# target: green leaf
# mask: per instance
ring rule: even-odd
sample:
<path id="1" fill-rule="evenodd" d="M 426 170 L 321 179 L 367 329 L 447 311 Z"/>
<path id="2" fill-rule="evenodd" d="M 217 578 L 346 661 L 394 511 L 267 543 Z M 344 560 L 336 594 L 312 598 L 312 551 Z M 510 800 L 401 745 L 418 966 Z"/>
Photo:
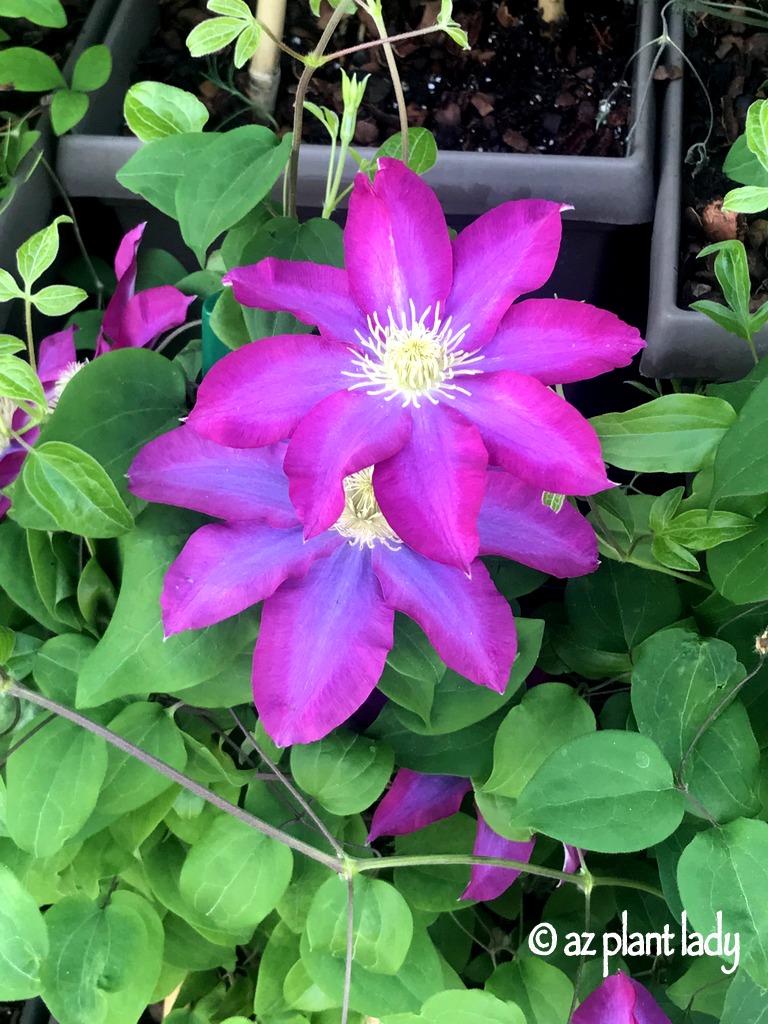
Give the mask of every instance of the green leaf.
<path id="1" fill-rule="evenodd" d="M 433 133 L 427 129 L 416 127 L 408 129 L 408 160 L 407 165 L 411 170 L 420 175 L 424 174 L 433 167 L 437 160 L 437 146 Z M 373 159 L 375 161 L 382 157 L 402 158 L 402 133 L 398 132 L 385 141 L 378 149 Z"/>
<path id="2" fill-rule="evenodd" d="M 662 535 L 665 539 L 682 545 L 696 551 L 708 550 L 722 543 L 737 539 L 750 533 L 755 527 L 754 521 L 746 517 L 732 512 L 716 511 L 710 514 L 705 510 L 698 509 L 685 512 L 676 517 L 665 527 Z"/>
<path id="3" fill-rule="evenodd" d="M 177 220 L 176 195 L 178 184 L 187 173 L 190 163 L 214 144 L 217 138 L 214 133 L 197 133 L 173 135 L 147 143 L 132 156 L 116 174 L 117 181 L 127 189 L 141 196 L 167 216 Z"/>
<path id="4" fill-rule="evenodd" d="M 678 827 L 684 812 L 684 797 L 675 789 L 671 769 L 658 747 L 646 737 L 627 732 L 607 730 L 578 737 L 564 744 L 544 762 L 524 789 L 517 803 L 515 824 L 544 833 L 571 845 L 606 853 L 632 852 L 661 842 Z"/>
<path id="5" fill-rule="evenodd" d="M 11 871 L 0 863 L 0 990 L 3 1000 L 19 1000 L 32 998 L 40 992 L 39 970 L 41 962 L 48 952 L 48 938 L 46 926 L 35 901 Z"/>
<path id="6" fill-rule="evenodd" d="M 87 292 L 80 288 L 66 285 L 52 285 L 42 289 L 32 296 L 32 303 L 39 312 L 47 316 L 63 316 L 69 313 L 88 298 Z"/>
<path id="7" fill-rule="evenodd" d="M 56 529 L 94 538 L 116 537 L 133 527 L 133 518 L 123 502 L 115 486 L 102 466 L 91 456 L 70 444 L 53 441 L 37 446 L 24 463 L 22 473 L 25 487 L 29 495 L 54 521 Z"/>
<path id="8" fill-rule="evenodd" d="M 52 699 L 63 702 L 71 701 L 71 696 L 75 689 L 80 668 L 95 646 L 94 639 L 77 634 L 64 633 L 50 638 L 39 649 L 33 659 L 33 673 L 35 681 L 41 692 Z"/>
<path id="9" fill-rule="evenodd" d="M 717 829 L 711 829 L 696 836 L 683 852 L 678 865 L 678 882 L 683 905 L 690 920 L 690 927 L 705 935 L 718 928 L 718 914 L 722 912 L 722 932 L 740 933 L 740 965 L 757 985 L 768 989 L 768 904 L 763 897 L 768 881 L 768 825 L 763 821 L 740 819 Z M 726 961 L 733 962 L 733 955 L 723 954 Z"/>
<path id="10" fill-rule="evenodd" d="M 754 603 L 768 599 L 768 577 L 765 571 L 766 560 L 768 556 L 768 511 L 760 514 L 755 520 L 755 529 L 744 537 L 718 546 L 707 553 L 707 566 L 713 583 L 720 594 L 735 605 Z"/>
<path id="11" fill-rule="evenodd" d="M 0 0 L 0 17 L 25 18 L 35 24 L 50 28 L 62 28 L 66 26 L 67 20 L 66 12 L 59 0 Z"/>
<path id="12" fill-rule="evenodd" d="M 413 937 L 413 919 L 409 906 L 397 890 L 387 882 L 357 874 L 353 884 L 353 963 L 377 974 L 396 975 L 403 966 Z M 318 890 L 312 902 L 306 924 L 305 933 L 310 951 L 329 954 L 343 962 L 346 956 L 347 942 L 347 888 L 337 877 L 330 877 Z"/>
<path id="13" fill-rule="evenodd" d="M 491 776 L 482 787 L 484 792 L 517 798 L 545 759 L 568 740 L 595 731 L 595 717 L 589 706 L 571 686 L 552 682 L 535 687 L 524 695 L 522 702 L 509 712 L 499 728 L 494 745 L 494 768 Z"/>
<path id="14" fill-rule="evenodd" d="M 246 613 L 204 629 L 184 632 L 164 640 L 159 601 L 165 573 L 192 531 L 201 524 L 201 517 L 185 511 L 152 505 L 143 513 L 134 529 L 119 540 L 122 562 L 122 585 L 111 622 L 100 642 L 83 667 L 78 681 L 77 702 L 80 707 L 91 707 L 126 694 L 146 695 L 156 690 L 159 682 L 164 692 L 174 694 L 223 672 L 245 646 L 253 645 L 255 630 L 254 615 Z"/>
<path id="15" fill-rule="evenodd" d="M 236 68 L 242 68 L 252 57 L 260 45 L 262 31 L 260 25 L 252 18 L 250 23 L 246 25 L 238 37 L 233 58 L 233 62 Z"/>
<path id="16" fill-rule="evenodd" d="M 417 1020 L 426 1024 L 526 1024 L 526 1018 L 519 1006 L 513 1002 L 503 1002 L 489 992 L 478 990 L 441 992 L 430 998 L 425 1004 Z M 527 1024 L 535 1024 L 534 1020 L 529 1020 Z M 386 1017 L 381 1024 L 387 1024 Z"/>
<path id="17" fill-rule="evenodd" d="M 56 135 L 61 136 L 78 124 L 88 110 L 89 104 L 89 98 L 85 93 L 73 90 L 62 89 L 55 91 L 50 109 L 52 126 Z M 57 315 L 57 310 L 53 313 L 48 315 Z M 67 308 L 63 313 L 71 311 Z"/>
<path id="18" fill-rule="evenodd" d="M 26 92 L 43 92 L 66 87 L 66 83 L 54 60 L 42 51 L 26 47 L 11 47 L 0 52 L 0 85 L 10 89 Z"/>
<path id="19" fill-rule="evenodd" d="M 51 908 L 44 917 L 49 930 L 50 951 L 41 968 L 42 992 L 46 1005 L 57 1018 L 70 1024 L 134 1024 L 153 992 L 162 965 L 163 933 L 159 918 L 149 903 L 136 893 L 119 890 L 113 893 L 106 905 L 81 895 L 68 896 Z"/>
<path id="20" fill-rule="evenodd" d="M 690 304 L 690 308 L 698 312 L 702 312 L 721 327 L 743 339 L 747 338 L 751 329 L 749 322 L 723 304 L 709 300 L 700 300 Z"/>
<path id="21" fill-rule="evenodd" d="M 722 209 L 746 214 L 753 213 L 760 213 L 768 208 L 768 188 L 745 186 L 730 191 L 725 195 Z"/>
<path id="22" fill-rule="evenodd" d="M 685 629 L 669 629 L 655 635 L 644 643 L 638 653 L 633 673 L 631 695 L 633 711 L 639 730 L 656 742 L 676 773 L 691 743 L 709 715 L 717 708 L 730 688 L 746 674 L 731 645 L 716 639 L 702 639 Z M 719 821 L 756 812 L 755 793 L 758 781 L 759 750 L 742 704 L 734 703 L 708 727 L 687 760 L 683 780 L 691 794 Z"/>
<path id="23" fill-rule="evenodd" d="M 209 112 L 203 103 L 189 91 L 160 82 L 146 81 L 132 85 L 125 96 L 124 111 L 128 126 L 141 141 L 145 143 L 170 136 L 188 133 L 201 132 L 209 117 Z"/>
<path id="24" fill-rule="evenodd" d="M 654 537 L 651 548 L 652 554 L 660 564 L 672 569 L 680 571 L 696 572 L 700 570 L 699 560 L 680 544 L 663 535 Z"/>
<path id="25" fill-rule="evenodd" d="M 247 125 L 216 136 L 203 153 L 191 159 L 177 187 L 176 204 L 180 226 L 184 239 L 203 264 L 208 248 L 221 233 L 236 224 L 270 192 L 289 157 L 292 135 L 288 134 L 280 140 L 268 129 L 254 125 Z"/>
<path id="26" fill-rule="evenodd" d="M 217 818 L 200 841 L 194 844 L 186 857 L 179 880 L 180 895 L 200 914 L 205 915 L 211 927 L 229 930 L 256 926 L 275 906 L 285 891 L 291 879 L 293 859 L 289 848 L 228 815 Z"/>
<path id="27" fill-rule="evenodd" d="M 6 823 L 10 836 L 19 847 L 37 857 L 50 856 L 78 831 L 93 810 L 107 766 L 106 742 L 91 733 L 63 719 L 55 719 L 29 739 L 10 756 L 7 765 L 7 812 Z"/>
<path id="28" fill-rule="evenodd" d="M 182 734 L 168 710 L 158 703 L 136 702 L 123 709 L 109 722 L 108 729 L 179 771 L 183 771 L 187 762 L 187 754 Z M 107 770 L 97 806 L 99 811 L 109 814 L 125 814 L 154 799 L 172 785 L 171 781 L 153 768 L 143 764 L 135 757 L 110 746 Z"/>
<path id="29" fill-rule="evenodd" d="M 764 168 L 768 171 L 768 103 L 764 100 L 757 100 L 749 106 L 747 113 L 745 131 L 748 148 L 758 159 Z"/>
<path id="30" fill-rule="evenodd" d="M 395 868 L 394 880 L 397 887 L 412 908 L 432 913 L 453 911 L 470 880 L 470 865 L 443 866 L 426 863 L 422 866 Z M 461 812 L 412 833 L 396 837 L 395 850 L 397 856 L 426 856 L 442 854 L 454 854 L 469 855 L 474 845 L 477 829 L 476 821 Z"/>
<path id="31" fill-rule="evenodd" d="M 60 398 L 53 416 L 42 430 L 38 444 L 59 441 L 76 446 L 92 456 L 105 470 L 128 508 L 135 512 L 145 504 L 129 493 L 126 474 L 137 452 L 151 439 L 173 426 L 186 411 L 184 377 L 178 367 L 157 353 L 142 349 L 124 349 L 109 353 L 109 358 L 99 358 L 86 365 L 70 380 Z M 23 525 L 35 529 L 51 529 L 55 526 L 50 518 L 40 521 L 38 508 L 17 481 L 14 496 L 14 514 Z"/>
<path id="32" fill-rule="evenodd" d="M 49 612 L 38 591 L 24 531 L 11 518 L 7 518 L 0 523 L 0 586 L 12 601 L 30 615 L 34 620 L 53 632 L 60 632 L 63 624 Z"/>
<path id="33" fill-rule="evenodd" d="M 752 1024 L 768 1024 L 768 1006 L 765 989 L 753 981 L 745 970 L 738 970 L 727 992 L 721 1018 L 721 1024 L 743 1024 L 748 1021 Z"/>
<path id="34" fill-rule="evenodd" d="M 15 298 L 23 298 L 24 292 L 18 285 L 10 273 L 4 269 L 0 269 L 0 302 L 4 302 L 9 301 Z"/>
<path id="35" fill-rule="evenodd" d="M 746 135 L 740 135 L 730 148 L 723 165 L 723 171 L 730 178 L 740 184 L 768 188 L 768 169 L 762 165 L 756 155 L 748 148 Z"/>
<path id="36" fill-rule="evenodd" d="M 291 770 L 298 785 L 309 795 L 317 798 L 321 805 L 334 814 L 343 815 L 358 813 L 366 809 L 381 795 L 392 773 L 394 762 L 393 751 L 387 746 L 343 730 L 337 730 L 328 736 L 314 743 L 296 745 L 291 748 Z"/>
<path id="37" fill-rule="evenodd" d="M 101 635 L 107 627 L 113 613 L 117 596 L 114 585 L 95 558 L 90 558 L 84 566 L 77 585 L 76 597 L 79 610 L 86 623 L 97 635 Z"/>
<path id="38" fill-rule="evenodd" d="M 233 41 L 244 28 L 244 22 L 236 18 L 226 17 L 216 17 L 204 21 L 196 25 L 185 40 L 191 56 L 198 57 L 219 51 Z"/>
<path id="39" fill-rule="evenodd" d="M 568 1019 L 573 996 L 573 985 L 569 978 L 558 968 L 536 957 L 518 958 L 510 963 L 504 963 L 497 967 L 486 984 L 486 990 L 502 999 L 513 1000 L 524 1013 L 527 1024 L 560 1024 Z"/>
<path id="40" fill-rule="evenodd" d="M 413 712 L 427 725 L 434 699 L 436 685 L 446 672 L 446 667 L 437 654 L 423 631 L 414 621 L 402 615 L 396 615 L 393 646 L 387 657 L 385 667 L 378 686 L 384 694 L 401 706 Z"/>
<path id="41" fill-rule="evenodd" d="M 105 45 L 100 44 L 88 47 L 80 56 L 77 61 L 72 76 L 72 89 L 85 92 L 94 91 L 102 87 L 109 79 L 112 68 L 112 57 L 109 48 Z"/>
<path id="42" fill-rule="evenodd" d="M 32 403 L 37 406 L 38 420 L 47 413 L 47 403 L 40 380 L 29 364 L 14 356 L 2 354 L 0 358 L 0 395 L 17 403 L 23 401 Z"/>
<path id="43" fill-rule="evenodd" d="M 754 388 L 742 407 L 737 420 L 724 435 L 717 451 L 714 466 L 713 501 L 720 501 L 727 497 L 768 493 L 768 458 L 763 441 L 768 423 L 766 404 L 768 400 L 768 379 L 764 379 Z"/>
<path id="44" fill-rule="evenodd" d="M 59 246 L 58 226 L 63 223 L 68 224 L 73 222 L 69 216 L 59 216 L 52 223 L 33 235 L 24 242 L 18 250 L 16 258 L 18 270 L 28 290 L 52 264 L 58 254 Z"/>
<path id="45" fill-rule="evenodd" d="M 751 287 L 746 251 L 743 243 L 737 240 L 726 240 L 705 246 L 697 256 L 701 258 L 716 253 L 714 264 L 715 273 L 727 303 L 744 324 L 748 324 Z"/>
<path id="46" fill-rule="evenodd" d="M 672 394 L 659 398 L 624 413 L 612 413 L 592 418 L 590 422 L 598 434 L 605 460 L 613 465 L 638 472 L 694 472 L 709 461 L 726 431 L 735 422 L 736 414 L 724 400 L 693 394 Z"/>
<path id="47" fill-rule="evenodd" d="M 685 488 L 681 486 L 664 493 L 654 501 L 649 513 L 649 525 L 656 534 L 661 533 L 674 516 L 684 495 Z"/>

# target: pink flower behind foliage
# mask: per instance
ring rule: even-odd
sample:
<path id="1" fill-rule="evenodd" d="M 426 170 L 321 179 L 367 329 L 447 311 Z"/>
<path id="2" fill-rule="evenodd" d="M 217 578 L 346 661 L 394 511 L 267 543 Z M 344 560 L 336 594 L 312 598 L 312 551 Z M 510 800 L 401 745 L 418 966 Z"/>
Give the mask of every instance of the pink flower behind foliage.
<path id="1" fill-rule="evenodd" d="M 254 450 L 227 447 L 203 438 L 186 425 L 150 442 L 136 457 L 129 473 L 131 491 L 147 500 L 194 509 L 226 521 L 205 526 L 193 534 L 165 577 L 161 603 L 166 634 L 211 625 L 264 600 L 253 670 L 254 700 L 268 733 L 278 745 L 309 742 L 323 737 L 359 708 L 377 684 L 392 642 L 395 610 L 414 618 L 447 665 L 474 682 L 503 693 L 517 648 L 510 604 L 498 594 L 482 561 L 474 559 L 468 572 L 426 558 L 403 542 L 381 511 L 372 488 L 370 467 L 350 475 L 343 481 L 344 505 L 332 527 L 307 540 L 290 500 L 283 465 L 287 445 L 277 444 Z M 556 575 L 581 575 L 597 568 L 597 549 L 593 528 L 568 504 L 558 514 L 542 504 L 540 492 L 499 469 L 490 470 L 479 518 L 480 554 L 502 554 Z"/>
<path id="2" fill-rule="evenodd" d="M 672 1024 L 646 988 L 620 970 L 616 975 L 608 976 L 600 986 L 585 999 L 573 1014 L 571 1024 Z"/>
<path id="3" fill-rule="evenodd" d="M 216 364 L 203 383 L 188 422 L 200 435 L 231 447 L 254 448 L 291 437 L 285 464 L 292 499 L 309 539 L 320 535 L 337 521 L 344 506 L 344 478 L 374 465 L 373 487 L 381 511 L 403 542 L 425 557 L 466 569 L 481 549 L 477 526 L 487 466 L 500 466 L 534 488 L 570 495 L 589 495 L 609 487 L 596 434 L 583 417 L 548 386 L 586 378 L 628 363 L 643 344 L 638 332 L 610 313 L 572 300 L 516 299 L 544 285 L 556 262 L 561 235 L 561 204 L 538 200 L 509 201 L 479 218 L 451 241 L 439 203 L 428 185 L 396 159 L 381 159 L 373 185 L 364 173 L 356 177 L 344 237 L 346 269 L 268 258 L 253 266 L 235 269 L 225 277 L 242 305 L 271 310 L 286 310 L 319 329 L 319 335 L 277 336 L 243 347 Z"/>

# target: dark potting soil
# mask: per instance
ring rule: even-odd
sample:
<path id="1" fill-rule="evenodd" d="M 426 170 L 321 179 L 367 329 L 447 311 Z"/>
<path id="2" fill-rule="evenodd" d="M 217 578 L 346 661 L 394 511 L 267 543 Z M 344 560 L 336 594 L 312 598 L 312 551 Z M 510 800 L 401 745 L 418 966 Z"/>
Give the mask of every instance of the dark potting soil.
<path id="1" fill-rule="evenodd" d="M 453 15 L 468 34 L 472 50 L 464 51 L 442 33 L 431 34 L 394 46 L 408 108 L 409 125 L 430 128 L 441 149 L 619 156 L 624 154 L 629 115 L 628 63 L 635 48 L 637 8 L 633 0 L 566 0 L 569 19 L 549 36 L 539 17 L 536 0 L 456 0 Z M 247 91 L 247 72 L 241 72 L 224 82 L 232 61 L 228 53 L 209 63 L 189 58 L 183 41 L 188 33 L 205 15 L 205 0 L 160 0 L 162 28 L 141 58 L 136 77 L 168 81 L 198 93 L 217 121 L 230 127 L 256 119 L 228 89 Z M 371 75 L 359 116 L 356 143 L 376 146 L 400 129 L 395 98 L 381 47 L 352 54 L 343 61 L 346 70 Z M 310 52 L 321 32 L 305 0 L 288 0 L 285 41 L 298 52 Z M 400 6 L 385 4 L 391 34 L 434 23 L 438 1 L 401 0 Z M 307 98 L 341 113 L 341 90 L 338 64 L 333 63 L 315 72 Z M 292 124 L 293 101 L 301 65 L 284 57 L 280 92 L 275 117 L 282 131 Z M 328 52 L 338 51 L 376 37 L 374 28 L 357 17 L 346 18 L 334 36 Z M 307 142 L 328 142 L 323 127 L 307 113 L 302 134 Z M 322 6 L 320 27 L 327 21 L 331 8 Z"/>
<path id="2" fill-rule="evenodd" d="M 739 186 L 723 173 L 723 162 L 733 142 L 744 132 L 747 110 L 754 100 L 768 97 L 768 8 L 765 29 L 708 17 L 689 21 L 686 37 L 686 53 L 701 77 L 713 107 L 714 123 L 708 140 L 710 124 L 708 106 L 701 86 L 687 72 L 685 92 L 683 152 L 689 154 L 683 170 L 681 253 L 679 301 L 684 306 L 701 299 L 724 301 L 713 271 L 714 257 L 696 259 L 700 250 L 711 242 L 739 238 L 746 245 L 752 285 L 752 309 L 756 309 L 768 299 L 768 218 L 757 215 L 747 216 L 721 211 L 724 194 Z"/>

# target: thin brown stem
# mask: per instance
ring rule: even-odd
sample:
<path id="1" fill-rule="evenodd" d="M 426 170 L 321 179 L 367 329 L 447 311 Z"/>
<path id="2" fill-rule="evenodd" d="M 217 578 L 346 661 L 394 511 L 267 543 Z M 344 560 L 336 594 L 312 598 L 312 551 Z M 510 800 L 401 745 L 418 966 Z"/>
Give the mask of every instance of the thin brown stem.
<path id="1" fill-rule="evenodd" d="M 395 59 L 391 40 L 387 35 L 386 25 L 381 17 L 377 14 L 372 12 L 373 19 L 380 36 L 395 94 L 400 124 L 401 138 L 401 151 L 403 163 L 407 164 L 409 148 L 408 135 L 408 122 L 406 102 L 399 73 Z"/>
<path id="2" fill-rule="evenodd" d="M 363 50 L 379 47 L 386 43 L 390 45 L 440 31 L 436 25 L 424 28 L 417 29 L 378 39 L 368 41 L 324 56 L 323 64 L 342 59 L 347 56 Z"/>
<path id="3" fill-rule="evenodd" d="M 354 877 L 347 877 L 347 931 L 346 940 L 344 985 L 340 1024 L 347 1024 L 348 1021 L 354 946 Z"/>

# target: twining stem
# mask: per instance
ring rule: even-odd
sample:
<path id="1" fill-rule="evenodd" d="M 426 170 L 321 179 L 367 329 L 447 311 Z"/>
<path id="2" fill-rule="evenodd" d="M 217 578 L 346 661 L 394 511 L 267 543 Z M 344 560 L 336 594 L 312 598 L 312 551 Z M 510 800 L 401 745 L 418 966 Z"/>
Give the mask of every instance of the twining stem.
<path id="1" fill-rule="evenodd" d="M 731 688 L 706 718 L 691 741 L 682 758 L 677 773 L 677 785 L 684 788 L 683 778 L 684 771 L 693 751 L 702 737 L 714 722 L 734 699 L 745 685 L 756 676 L 763 666 L 767 652 L 759 652 L 759 661 L 755 668 Z"/>
<path id="2" fill-rule="evenodd" d="M 399 118 L 402 144 L 401 149 L 403 163 L 407 165 L 409 148 L 408 143 L 408 121 L 406 103 L 401 81 L 394 55 L 391 39 L 387 37 L 387 30 L 383 19 L 378 10 L 372 8 L 369 12 L 379 33 L 393 86 L 395 94 Z"/>
<path id="3" fill-rule="evenodd" d="M 332 36 L 346 11 L 346 4 L 340 3 L 333 12 L 312 54 L 309 63 L 304 57 L 305 65 L 298 83 L 295 99 L 292 144 L 287 179 L 286 216 L 296 218 L 296 202 L 298 179 L 298 167 L 303 121 L 304 105 L 308 88 L 316 69 L 322 63 L 321 59 Z"/>
<path id="4" fill-rule="evenodd" d="M 345 961 L 345 972 L 340 1024 L 347 1024 L 348 1020 L 354 948 L 354 878 L 350 876 L 347 880 L 347 927 Z"/>
<path id="5" fill-rule="evenodd" d="M 354 53 L 381 46 L 385 40 L 382 39 L 371 40 L 325 55 L 323 59 L 324 64 L 339 60 Z M 424 28 L 416 29 L 386 37 L 386 43 L 390 45 L 405 41 L 428 34 L 434 34 L 440 30 L 439 26 L 433 25 Z"/>
<path id="6" fill-rule="evenodd" d="M 327 854 L 260 819 L 222 797 L 115 733 L 62 704 L 13 681 L 0 682 L 0 693 L 37 705 L 82 727 L 155 770 L 178 785 L 259 832 L 318 862 L 349 881 L 358 873 L 403 867 L 456 866 L 492 866 L 510 868 L 529 874 L 574 884 L 584 891 L 589 887 L 608 886 L 633 889 L 663 898 L 661 890 L 638 881 L 607 876 L 595 876 L 585 873 L 573 874 L 512 859 L 469 855 L 440 854 L 419 856 L 383 856 L 375 858 L 357 858 Z"/>

